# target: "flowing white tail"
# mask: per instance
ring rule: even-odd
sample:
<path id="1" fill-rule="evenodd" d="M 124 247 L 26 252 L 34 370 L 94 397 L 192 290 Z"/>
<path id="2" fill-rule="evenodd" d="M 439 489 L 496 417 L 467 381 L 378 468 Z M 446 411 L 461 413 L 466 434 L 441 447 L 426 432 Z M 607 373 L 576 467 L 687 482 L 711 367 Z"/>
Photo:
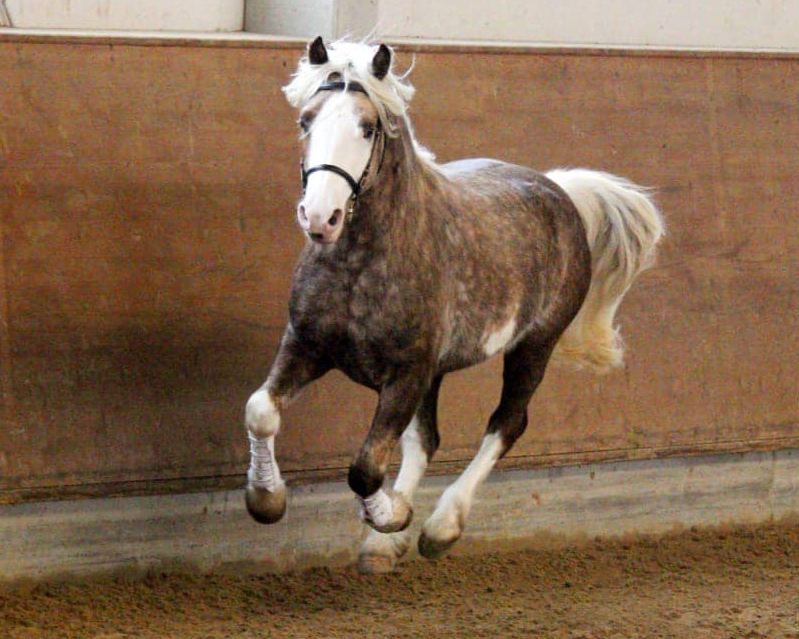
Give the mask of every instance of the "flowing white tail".
<path id="1" fill-rule="evenodd" d="M 588 368 L 602 373 L 623 364 L 623 344 L 617 328 L 613 325 L 615 313 L 623 297 L 638 274 L 653 263 L 656 245 L 665 232 L 661 215 L 644 188 L 611 174 L 583 169 L 557 169 L 545 174 L 563 189 L 573 201 L 584 223 L 592 258 L 592 278 L 589 291 L 579 312 L 560 339 L 553 355 L 555 359 L 580 368 Z"/>

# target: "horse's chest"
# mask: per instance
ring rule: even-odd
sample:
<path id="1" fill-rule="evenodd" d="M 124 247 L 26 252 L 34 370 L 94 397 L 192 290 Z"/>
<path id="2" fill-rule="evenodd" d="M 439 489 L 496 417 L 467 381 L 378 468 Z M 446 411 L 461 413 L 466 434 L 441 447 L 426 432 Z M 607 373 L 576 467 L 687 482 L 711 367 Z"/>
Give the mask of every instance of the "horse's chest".
<path id="1" fill-rule="evenodd" d="M 317 273 L 295 282 L 290 303 L 290 314 L 293 327 L 297 336 L 334 361 L 336 366 L 351 376 L 377 384 L 387 371 L 416 356 L 415 351 L 423 332 L 418 311 L 398 284 L 385 277 L 384 270 L 379 267 L 348 275 Z"/>

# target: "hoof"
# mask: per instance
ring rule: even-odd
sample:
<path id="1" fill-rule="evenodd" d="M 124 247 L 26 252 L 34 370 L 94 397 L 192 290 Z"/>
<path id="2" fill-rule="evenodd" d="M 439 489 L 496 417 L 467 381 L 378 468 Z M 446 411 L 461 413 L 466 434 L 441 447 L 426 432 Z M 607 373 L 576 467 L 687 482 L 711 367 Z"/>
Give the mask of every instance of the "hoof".
<path id="1" fill-rule="evenodd" d="M 418 551 L 424 557 L 430 559 L 438 558 L 450 549 L 460 538 L 464 530 L 466 516 L 465 511 L 460 502 L 455 501 L 447 508 L 437 509 L 424 525 L 418 541 Z"/>
<path id="2" fill-rule="evenodd" d="M 385 521 L 375 521 L 364 506 L 361 515 L 364 522 L 380 533 L 393 533 L 401 531 L 405 529 L 410 525 L 413 515 L 413 510 L 410 504 L 403 494 L 394 492 L 390 490 L 385 490 L 386 496 L 390 499 L 391 507 L 391 514 L 389 519 Z"/>
<path id="3" fill-rule="evenodd" d="M 393 572 L 396 562 L 395 557 L 379 554 L 359 554 L 357 568 L 361 574 L 383 574 Z"/>
<path id="4" fill-rule="evenodd" d="M 428 559 L 436 559 L 440 557 L 444 554 L 457 542 L 461 535 L 459 534 L 453 538 L 445 539 L 437 539 L 422 532 L 419 537 L 418 542 L 418 550 L 421 555 Z"/>
<path id="5" fill-rule="evenodd" d="M 364 574 L 380 574 L 392 572 L 398 561 L 409 549 L 411 538 L 409 530 L 387 535 L 373 530 L 369 534 L 361 547 L 358 559 L 358 571 Z"/>
<path id="6" fill-rule="evenodd" d="M 258 488 L 248 484 L 245 494 L 245 500 L 247 509 L 249 513 L 256 522 L 266 524 L 274 523 L 280 520 L 284 515 L 286 508 L 286 492 L 285 485 L 279 485 L 275 491 L 271 492 L 262 488 Z"/>

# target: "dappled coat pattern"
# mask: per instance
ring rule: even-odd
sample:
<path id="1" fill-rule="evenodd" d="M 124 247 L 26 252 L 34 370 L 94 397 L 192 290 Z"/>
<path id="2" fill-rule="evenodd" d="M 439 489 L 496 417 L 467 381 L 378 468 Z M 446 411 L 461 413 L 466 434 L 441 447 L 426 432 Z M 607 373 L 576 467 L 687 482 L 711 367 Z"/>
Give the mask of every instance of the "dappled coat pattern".
<path id="1" fill-rule="evenodd" d="M 444 493 L 419 537 L 419 551 L 432 558 L 447 550 L 462 534 L 475 492 L 498 459 L 506 453 L 527 426 L 527 406 L 553 354 L 582 367 L 605 369 L 621 364 L 621 343 L 613 324 L 614 312 L 635 277 L 650 263 L 663 230 L 659 214 L 643 190 L 621 178 L 588 170 L 554 171 L 547 174 L 494 160 L 474 159 L 440 165 L 416 142 L 405 110 L 413 88 L 391 70 L 392 52 L 388 47 L 342 42 L 327 46 L 317 38 L 285 91 L 290 102 L 301 110 L 304 192 L 297 211 L 298 222 L 309 239 L 295 270 L 290 297 L 288 325 L 267 381 L 247 402 L 246 421 L 251 443 L 251 466 L 248 474 L 247 505 L 257 521 L 278 521 L 286 508 L 285 489 L 273 451 L 282 409 L 301 387 L 334 367 L 380 395 L 370 431 L 351 466 L 347 481 L 360 500 L 363 519 L 374 528 L 362 547 L 360 566 L 365 571 L 389 570 L 408 547 L 413 494 L 439 442 L 435 409 L 442 376 L 502 352 L 504 359 L 502 399 L 489 422 L 481 448 L 468 468 Z M 403 461 L 393 489 L 383 486 L 391 454 L 398 440 L 402 442 Z"/>

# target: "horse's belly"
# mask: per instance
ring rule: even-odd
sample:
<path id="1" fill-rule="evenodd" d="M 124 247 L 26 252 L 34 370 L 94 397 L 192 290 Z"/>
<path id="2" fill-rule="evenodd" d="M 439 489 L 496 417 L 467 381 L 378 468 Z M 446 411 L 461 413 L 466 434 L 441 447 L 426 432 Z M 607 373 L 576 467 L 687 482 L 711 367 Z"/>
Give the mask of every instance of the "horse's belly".
<path id="1" fill-rule="evenodd" d="M 511 349 L 520 341 L 530 334 L 535 325 L 527 314 L 507 311 L 494 316 L 486 321 L 464 321 L 451 324 L 448 331 L 444 335 L 439 353 L 439 365 L 441 372 L 448 372 L 476 365 L 497 354 Z"/>
<path id="2" fill-rule="evenodd" d="M 454 331 L 443 339 L 439 354 L 439 367 L 441 374 L 473 366 L 482 362 L 493 354 L 486 351 L 482 344 L 481 335 L 471 330 Z"/>

